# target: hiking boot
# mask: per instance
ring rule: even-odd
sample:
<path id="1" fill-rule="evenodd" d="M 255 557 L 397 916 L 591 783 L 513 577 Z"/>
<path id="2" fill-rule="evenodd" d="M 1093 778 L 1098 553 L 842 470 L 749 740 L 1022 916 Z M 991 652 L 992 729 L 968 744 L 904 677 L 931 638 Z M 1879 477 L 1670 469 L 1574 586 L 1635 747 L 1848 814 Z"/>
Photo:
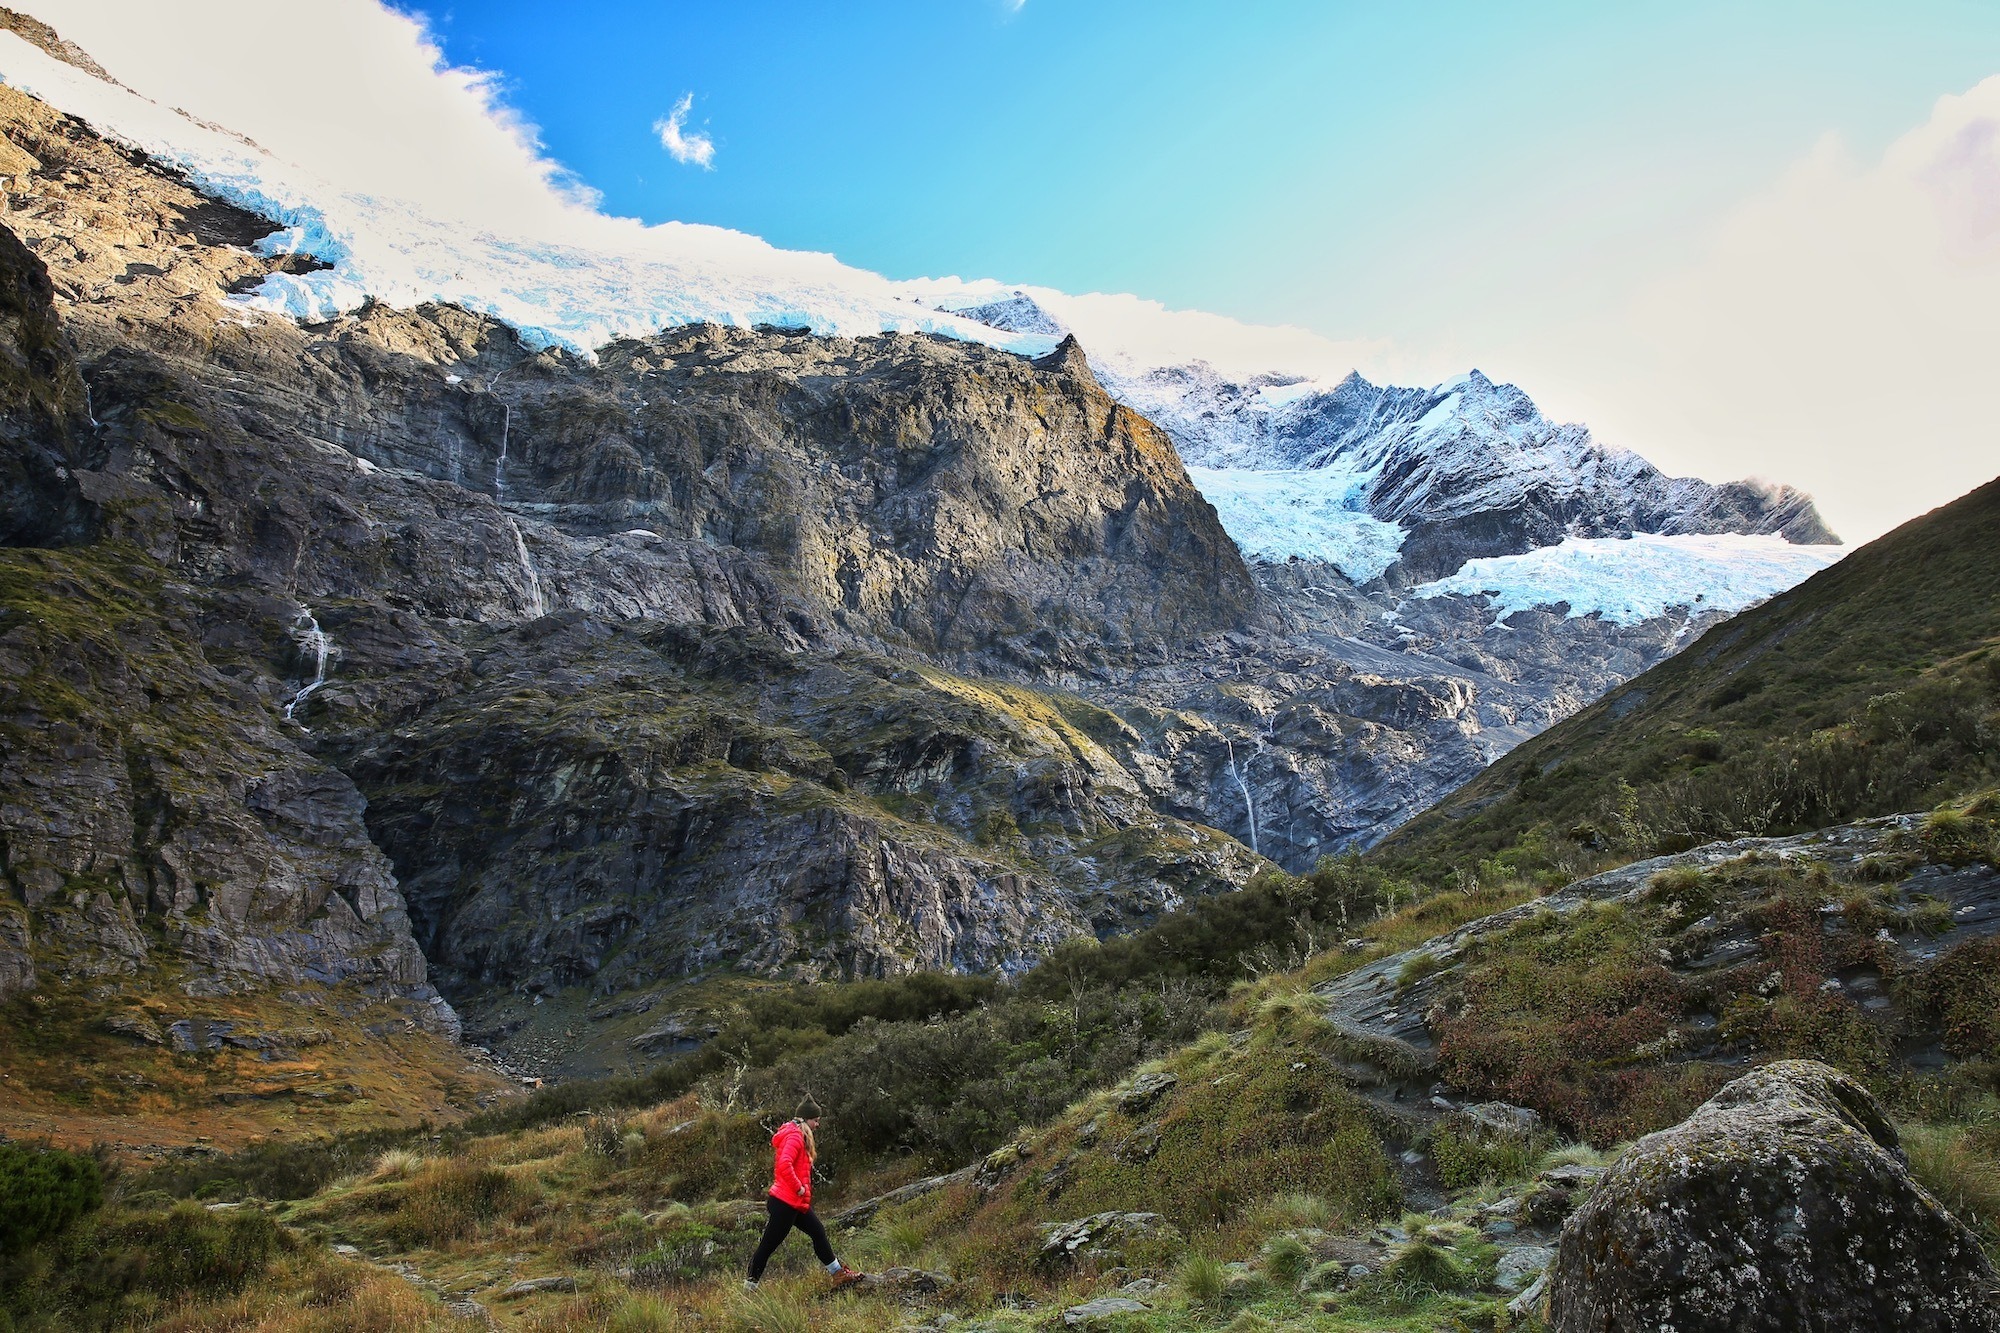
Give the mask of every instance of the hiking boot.
<path id="1" fill-rule="evenodd" d="M 831 1277 L 831 1289 L 836 1290 L 844 1288 L 863 1279 L 864 1274 L 847 1266 L 842 1264 L 840 1271 Z"/>

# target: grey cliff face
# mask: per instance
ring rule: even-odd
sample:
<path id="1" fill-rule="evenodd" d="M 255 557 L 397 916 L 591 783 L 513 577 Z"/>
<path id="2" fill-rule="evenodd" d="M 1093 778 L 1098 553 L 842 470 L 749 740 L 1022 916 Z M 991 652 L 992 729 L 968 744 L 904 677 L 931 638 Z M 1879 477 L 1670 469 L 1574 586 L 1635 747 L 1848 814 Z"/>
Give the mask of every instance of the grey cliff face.
<path id="1" fill-rule="evenodd" d="M 1695 621 L 1628 628 L 1531 612 L 1497 627 L 1464 598 L 1402 603 L 1320 566 L 1245 566 L 1161 430 L 1105 393 L 1073 340 L 1039 362 L 925 335 L 842 340 L 770 329 L 683 328 L 602 348 L 593 362 L 527 348 L 508 328 L 452 307 L 368 308 L 321 326 L 247 315 L 224 297 L 306 257 L 257 254 L 270 222 L 220 204 L 16 91 L 0 87 L 0 126 L 15 160 L 0 251 L 0 331 L 8 353 L 0 477 L 11 747 L 0 788 L 9 896 L 0 907 L 0 989 L 16 992 L 126 971 L 199 991 L 310 980 L 358 986 L 432 1013 L 431 970 L 454 1000 L 585 987 L 609 994 L 720 966 L 795 977 L 1021 967 L 1066 937 L 1124 931 L 1193 896 L 1239 887 L 1268 858 L 1293 869 L 1377 839 L 1504 750 L 1671 650 Z"/>
<path id="2" fill-rule="evenodd" d="M 198 989 L 353 978 L 427 1004 L 426 948 L 454 987 L 619 987 L 725 963 L 780 975 L 869 975 L 921 967 L 1015 968 L 1071 934 L 1126 928 L 1187 897 L 1241 885 L 1258 862 L 1230 839 L 1152 808 L 1142 784 L 1090 736 L 1123 725 L 1079 698 L 978 681 L 930 662 L 987 670 L 1167 653 L 1167 642 L 1245 622 L 1256 591 L 1162 434 L 1103 394 L 1072 345 L 1040 363 L 922 336 L 849 341 L 698 327 L 606 349 L 596 365 L 529 351 L 507 330 L 454 309 L 369 310 L 325 328 L 243 319 L 219 298 L 274 265 L 246 248 L 269 224 L 213 203 L 12 90 L 0 90 L 10 143 L 64 170 L 25 172 L 10 197 L 19 358 L 61 352 L 22 392 L 53 406 L 33 428 L 28 480 L 68 504 L 79 548 L 10 556 L 9 632 L 19 727 L 44 739 L 10 750 L 4 976 L 10 989 L 149 967 Z"/>

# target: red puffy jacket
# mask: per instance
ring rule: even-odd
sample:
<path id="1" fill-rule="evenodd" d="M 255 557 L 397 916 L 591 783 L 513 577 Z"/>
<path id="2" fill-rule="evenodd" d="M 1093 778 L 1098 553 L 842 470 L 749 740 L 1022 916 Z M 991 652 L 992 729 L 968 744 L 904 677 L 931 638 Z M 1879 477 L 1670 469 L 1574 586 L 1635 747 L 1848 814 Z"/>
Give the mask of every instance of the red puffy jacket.
<path id="1" fill-rule="evenodd" d="M 789 1121 L 779 1127 L 772 1138 L 775 1155 L 773 1184 L 769 1192 L 771 1197 L 800 1210 L 810 1209 L 811 1203 L 811 1178 L 812 1160 L 805 1147 L 803 1131 L 798 1123 Z"/>

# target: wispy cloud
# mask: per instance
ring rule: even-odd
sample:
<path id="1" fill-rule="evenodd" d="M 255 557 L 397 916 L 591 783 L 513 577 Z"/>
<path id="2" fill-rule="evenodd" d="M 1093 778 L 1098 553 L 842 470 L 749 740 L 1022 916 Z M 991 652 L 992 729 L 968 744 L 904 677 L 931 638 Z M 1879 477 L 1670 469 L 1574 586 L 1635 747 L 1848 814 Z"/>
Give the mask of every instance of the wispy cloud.
<path id="1" fill-rule="evenodd" d="M 687 130 L 686 121 L 692 109 L 693 93 L 683 95 L 670 114 L 653 125 L 663 147 L 675 161 L 699 166 L 705 170 L 712 170 L 715 150 L 712 138 L 704 132 Z"/>

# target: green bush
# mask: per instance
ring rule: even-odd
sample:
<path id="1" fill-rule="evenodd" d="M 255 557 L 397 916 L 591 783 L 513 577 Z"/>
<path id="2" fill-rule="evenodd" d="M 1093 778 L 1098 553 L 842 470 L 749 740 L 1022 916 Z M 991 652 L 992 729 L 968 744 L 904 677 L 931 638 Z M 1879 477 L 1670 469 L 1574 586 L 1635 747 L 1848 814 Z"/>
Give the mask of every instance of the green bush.
<path id="1" fill-rule="evenodd" d="M 1441 1181 L 1448 1189 L 1457 1190 L 1484 1183 L 1507 1183 L 1528 1177 L 1547 1142 L 1545 1138 L 1498 1133 L 1481 1128 L 1458 1116 L 1439 1123 L 1431 1132 L 1428 1149 Z"/>
<path id="2" fill-rule="evenodd" d="M 59 1233 L 101 1205 L 103 1194 L 101 1174 L 96 1162 L 85 1155 L 0 1143 L 0 1254 L 14 1254 L 43 1239 Z"/>
<path id="3" fill-rule="evenodd" d="M 388 1153 L 432 1134 L 428 1122 L 412 1128 L 389 1128 L 355 1132 L 322 1139 L 275 1139 L 259 1142 L 230 1155 L 168 1164 L 146 1171 L 135 1184 L 138 1190 L 162 1192 L 171 1196 L 226 1200 L 259 1199 L 278 1201 L 308 1198 L 339 1177 L 363 1170 Z"/>
<path id="4" fill-rule="evenodd" d="M 1972 941 L 1949 950 L 1928 967 L 1898 980 L 1899 997 L 1910 1007 L 1913 1016 L 1939 1029 L 1946 1051 L 1962 1059 L 2000 1056 L 2000 940 L 1988 939 Z"/>
<path id="5" fill-rule="evenodd" d="M 128 1219 L 104 1231 L 112 1251 L 125 1250 L 144 1255 L 144 1286 L 161 1295 L 195 1292 L 214 1294 L 237 1291 L 292 1242 L 274 1220 L 252 1206 L 213 1211 L 192 1202 L 181 1202 L 165 1214 Z"/>
<path id="6" fill-rule="evenodd" d="M 206 1298 L 234 1294 L 267 1269 L 273 1259 L 297 1246 L 292 1235 L 254 1206 L 215 1210 L 185 1200 L 166 1212 L 102 1211 L 0 1262 L 0 1329 L 13 1324 L 34 1329 L 106 1329 L 142 1326 L 161 1301 L 190 1296 Z"/>

